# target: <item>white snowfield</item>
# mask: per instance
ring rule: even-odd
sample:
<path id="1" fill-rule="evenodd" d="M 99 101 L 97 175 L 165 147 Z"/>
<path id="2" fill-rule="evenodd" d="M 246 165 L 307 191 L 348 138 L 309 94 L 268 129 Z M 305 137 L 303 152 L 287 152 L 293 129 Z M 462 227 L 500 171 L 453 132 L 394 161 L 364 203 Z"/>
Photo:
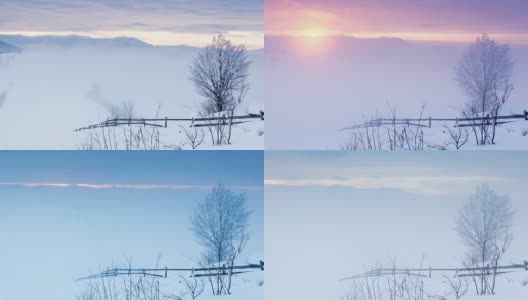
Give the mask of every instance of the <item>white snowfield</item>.
<path id="1" fill-rule="evenodd" d="M 73 132 L 78 128 L 98 123 L 112 117 L 123 108 L 124 104 L 133 105 L 133 115 L 137 118 L 155 118 L 159 108 L 158 118 L 188 118 L 199 117 L 196 112 L 203 98 L 197 93 L 190 79 L 190 67 L 199 48 L 184 46 L 153 46 L 134 39 L 123 38 L 104 40 L 76 37 L 55 38 L 51 37 L 30 38 L 17 36 L 0 36 L 0 40 L 24 48 L 21 54 L 0 55 L 0 149 L 78 149 L 86 138 L 87 131 Z M 207 137 L 199 149 L 264 149 L 264 121 L 253 120 L 234 126 L 230 145 L 219 147 L 213 146 Z M 250 89 L 237 114 L 257 113 L 264 109 L 263 90 L 263 50 L 251 50 L 248 55 L 252 61 L 249 78 Z M 161 149 L 165 145 L 180 145 L 185 139 L 179 126 L 189 126 L 190 122 L 181 123 L 169 122 L 167 129 L 160 128 Z"/>
<path id="2" fill-rule="evenodd" d="M 318 38 L 302 38 L 266 36 L 266 84 L 274 88 L 266 89 L 268 115 L 271 119 L 267 127 L 268 135 L 266 142 L 266 149 L 312 149 L 319 150 L 340 148 L 346 139 L 346 133 L 338 132 L 342 128 L 360 124 L 366 119 L 377 117 L 389 117 L 389 106 L 395 109 L 397 118 L 418 118 L 422 105 L 426 105 L 422 116 L 429 118 L 461 118 L 459 111 L 467 99 L 455 80 L 455 67 L 469 44 L 465 43 L 431 43 L 407 41 L 393 38 L 365 39 L 348 37 Z M 528 76 L 528 46 L 519 44 L 511 44 L 512 56 L 515 62 L 512 79 L 515 88 L 500 115 L 521 114 L 528 109 L 528 87 L 525 83 Z M 528 120 L 519 123 L 502 125 L 494 149 L 528 149 L 527 143 L 518 131 L 528 127 Z M 435 123 L 433 130 L 424 130 L 430 144 L 442 144 L 445 138 L 436 132 L 442 130 L 441 123 Z M 471 140 L 464 149 L 483 148 L 474 146 Z M 510 127 L 516 132 L 508 132 Z"/>

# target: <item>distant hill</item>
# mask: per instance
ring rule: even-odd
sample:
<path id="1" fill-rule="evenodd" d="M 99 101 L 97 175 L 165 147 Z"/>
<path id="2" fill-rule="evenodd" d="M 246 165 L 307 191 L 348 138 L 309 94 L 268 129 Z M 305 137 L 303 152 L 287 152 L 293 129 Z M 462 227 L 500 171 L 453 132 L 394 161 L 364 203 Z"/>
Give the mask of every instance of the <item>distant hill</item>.
<path id="1" fill-rule="evenodd" d="M 22 48 L 20 48 L 8 43 L 1 40 L 0 41 L 0 54 L 5 53 L 18 53 L 22 52 Z"/>
<path id="2" fill-rule="evenodd" d="M 37 36 L 11 35 L 0 35 L 0 40 L 6 41 L 10 43 L 18 45 L 25 48 L 36 46 L 44 46 L 67 47 L 79 46 L 81 47 L 100 46 L 128 48 L 142 48 L 153 47 L 152 45 L 135 38 L 126 37 L 108 38 L 94 38 L 76 35 L 62 36 Z"/>
<path id="3" fill-rule="evenodd" d="M 46 48 L 50 47 L 67 48 L 79 47 L 82 48 L 98 48 L 102 47 L 113 48 L 127 48 L 132 49 L 136 48 L 145 49 L 156 49 L 156 51 L 165 51 L 168 53 L 193 53 L 199 49 L 198 47 L 183 45 L 153 45 L 131 37 L 101 38 L 95 38 L 84 36 L 75 35 L 63 36 L 35 36 L 13 35 L 0 35 L 0 53 L 5 49 L 13 50 L 18 49 L 20 51 L 23 49 L 7 44 L 8 43 L 27 49 L 32 48 Z M 263 54 L 263 49 L 249 50 L 250 53 Z M 10 46 L 3 46 L 5 44 Z"/>

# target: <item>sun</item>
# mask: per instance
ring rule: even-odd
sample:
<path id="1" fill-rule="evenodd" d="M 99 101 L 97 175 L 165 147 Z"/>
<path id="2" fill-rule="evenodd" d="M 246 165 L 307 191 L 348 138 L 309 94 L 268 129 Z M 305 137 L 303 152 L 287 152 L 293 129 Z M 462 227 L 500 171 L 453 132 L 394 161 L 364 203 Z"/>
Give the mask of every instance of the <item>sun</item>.
<path id="1" fill-rule="evenodd" d="M 327 31 L 322 28 L 316 27 L 309 27 L 311 28 L 306 28 L 303 30 L 299 32 L 301 36 L 305 36 L 311 38 L 318 38 L 327 35 Z"/>

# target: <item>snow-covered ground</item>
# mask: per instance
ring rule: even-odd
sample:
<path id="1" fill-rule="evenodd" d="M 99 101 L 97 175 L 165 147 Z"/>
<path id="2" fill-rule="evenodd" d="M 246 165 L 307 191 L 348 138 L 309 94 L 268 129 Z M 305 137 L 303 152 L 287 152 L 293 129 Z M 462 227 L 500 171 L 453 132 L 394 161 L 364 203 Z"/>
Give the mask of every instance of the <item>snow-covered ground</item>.
<path id="1" fill-rule="evenodd" d="M 510 123 L 498 125 L 496 130 L 496 140 L 494 145 L 478 145 L 474 135 L 469 127 L 465 127 L 468 133 L 467 141 L 464 145 L 460 147 L 460 150 L 524 150 L 528 149 L 528 121 L 522 119 L 518 119 Z M 424 149 L 438 149 L 455 150 L 456 148 L 448 131 L 444 126 L 450 127 L 453 132 L 458 132 L 454 126 L 454 122 L 434 122 L 430 128 L 426 127 L 421 128 L 424 138 Z M 339 131 L 338 135 L 342 140 L 342 147 L 345 147 L 348 140 L 353 132 L 352 130 Z M 381 128 L 382 136 L 385 136 L 386 130 L 392 128 L 389 126 Z M 355 129 L 355 131 L 362 133 L 366 129 Z M 422 124 L 427 123 L 426 119 Z M 385 148 L 389 147 L 386 144 Z"/>
<path id="2" fill-rule="evenodd" d="M 0 133 L 0 149 L 76 149 L 86 140 L 86 132 L 72 132 L 77 128 L 93 124 L 112 116 L 112 112 L 121 109 L 123 104 L 132 104 L 137 117 L 154 118 L 159 108 L 159 117 L 186 118 L 197 117 L 196 111 L 202 99 L 197 93 L 189 79 L 192 60 L 199 48 L 183 46 L 152 46 L 133 39 L 118 39 L 107 41 L 71 37 L 61 38 L 26 38 L 1 36 L 0 39 L 25 49 L 21 54 L 0 55 Z M 264 109 L 263 82 L 263 50 L 252 50 L 249 55 L 253 62 L 250 68 L 250 89 L 240 109 L 238 114 L 257 113 Z M 249 123 L 235 126 L 231 145 L 224 147 L 213 147 L 207 138 L 201 149 L 264 149 L 264 121 L 256 120 Z M 160 129 L 161 145 L 179 145 L 184 138 L 176 123 L 169 123 L 169 129 Z"/>
<path id="3" fill-rule="evenodd" d="M 267 129 L 266 149 L 338 149 L 345 140 L 339 129 L 357 124 L 376 115 L 388 115 L 390 106 L 396 109 L 397 118 L 415 118 L 419 116 L 421 106 L 425 104 L 424 117 L 443 118 L 460 118 L 458 110 L 466 101 L 455 80 L 455 66 L 468 45 L 463 43 L 423 43 L 390 38 L 374 39 L 363 39 L 348 37 L 295 37 L 266 36 L 266 58 L 265 84 L 269 123 Z M 515 63 L 513 74 L 514 90 L 502 114 L 522 114 L 523 110 L 528 110 L 528 85 L 524 84 L 528 75 L 528 46 L 512 44 L 512 53 Z M 519 134 L 514 134 L 509 137 L 499 137 L 496 149 L 528 149 Z M 444 141 L 440 138 L 433 143 L 439 144 Z"/>
<path id="4" fill-rule="evenodd" d="M 478 296 L 470 281 L 465 294 L 459 299 L 470 300 L 524 300 L 528 295 L 528 271 L 518 271 L 508 274 L 502 275 L 497 278 L 495 295 L 490 295 Z M 449 273 L 436 272 L 430 277 L 425 277 L 418 281 L 423 283 L 424 293 L 424 299 L 434 299 L 445 300 L 456 299 L 454 292 L 449 284 L 449 280 L 456 282 L 457 278 L 455 277 L 453 272 Z M 371 282 L 377 280 L 381 282 L 380 286 L 384 286 L 387 281 L 392 279 L 392 276 L 383 276 L 381 277 L 374 277 L 370 278 Z M 342 281 L 342 285 L 345 290 L 351 285 L 350 280 Z M 358 279 L 358 282 L 364 282 L 366 279 Z M 427 275 L 427 269 L 421 274 Z M 411 280 L 416 280 L 416 278 L 411 277 Z M 355 300 L 352 298 L 345 300 Z"/>

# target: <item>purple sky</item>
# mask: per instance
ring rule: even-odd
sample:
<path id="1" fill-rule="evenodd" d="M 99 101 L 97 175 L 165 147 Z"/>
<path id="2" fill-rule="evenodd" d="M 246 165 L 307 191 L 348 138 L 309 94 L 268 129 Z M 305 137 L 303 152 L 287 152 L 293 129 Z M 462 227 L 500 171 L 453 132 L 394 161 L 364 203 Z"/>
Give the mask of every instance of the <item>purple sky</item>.
<path id="1" fill-rule="evenodd" d="M 482 33 L 500 34 L 511 40 L 523 39 L 527 36 L 528 20 L 524 15 L 528 8 L 528 1 L 518 0 L 445 0 L 441 1 L 431 0 L 315 0 L 266 0 L 265 5 L 265 28 L 266 34 L 310 34 L 314 31 L 319 34 L 349 34 L 369 37 L 378 35 L 406 37 L 414 37 L 418 39 L 460 39 L 465 35 L 472 35 Z"/>

